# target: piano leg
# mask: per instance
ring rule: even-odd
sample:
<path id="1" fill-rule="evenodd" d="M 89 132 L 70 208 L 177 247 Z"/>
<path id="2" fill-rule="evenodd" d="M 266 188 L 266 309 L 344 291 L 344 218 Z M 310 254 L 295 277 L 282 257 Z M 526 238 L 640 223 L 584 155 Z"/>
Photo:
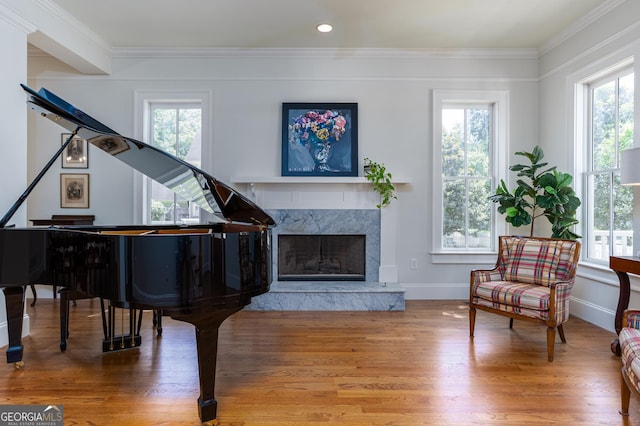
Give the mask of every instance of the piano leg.
<path id="1" fill-rule="evenodd" d="M 60 296 L 60 313 L 59 317 L 60 321 L 60 350 L 65 351 L 67 347 L 67 339 L 69 336 L 69 306 L 70 292 L 72 291 L 64 287 L 59 290 Z"/>
<path id="2" fill-rule="evenodd" d="M 7 316 L 8 339 L 9 343 L 7 351 L 7 363 L 16 363 L 17 368 L 22 367 L 23 347 L 21 341 L 24 307 L 24 287 L 20 286 L 14 287 L 4 287 L 3 292 L 5 297 L 5 301 Z"/>
<path id="3" fill-rule="evenodd" d="M 219 327 L 225 319 L 243 308 L 239 307 L 220 310 L 208 313 L 185 315 L 170 315 L 173 319 L 190 323 L 194 325 L 196 329 L 196 336 L 200 389 L 200 396 L 198 400 L 199 415 L 202 422 L 206 422 L 215 420 L 217 416 L 217 402 L 214 395 L 217 354 L 218 336 Z"/>
<path id="4" fill-rule="evenodd" d="M 162 334 L 162 310 L 160 309 L 154 309 L 153 312 L 153 324 L 156 328 L 157 335 L 159 338 Z"/>

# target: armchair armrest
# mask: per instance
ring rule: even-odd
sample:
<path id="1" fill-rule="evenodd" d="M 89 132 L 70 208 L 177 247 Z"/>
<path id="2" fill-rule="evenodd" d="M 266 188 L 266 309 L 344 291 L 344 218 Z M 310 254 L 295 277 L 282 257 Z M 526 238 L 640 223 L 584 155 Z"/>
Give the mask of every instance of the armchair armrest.
<path id="1" fill-rule="evenodd" d="M 622 327 L 628 327 L 638 329 L 640 329 L 640 310 L 634 309 L 626 309 L 623 314 Z"/>
<path id="2" fill-rule="evenodd" d="M 548 287 L 552 290 L 556 290 L 556 287 L 567 287 L 572 288 L 575 283 L 575 279 L 572 279 L 568 280 L 556 281 L 549 283 Z"/>
<path id="3" fill-rule="evenodd" d="M 471 282 L 480 283 L 478 282 L 497 281 L 502 280 L 502 275 L 498 267 L 493 268 L 495 269 L 487 270 L 471 270 Z"/>

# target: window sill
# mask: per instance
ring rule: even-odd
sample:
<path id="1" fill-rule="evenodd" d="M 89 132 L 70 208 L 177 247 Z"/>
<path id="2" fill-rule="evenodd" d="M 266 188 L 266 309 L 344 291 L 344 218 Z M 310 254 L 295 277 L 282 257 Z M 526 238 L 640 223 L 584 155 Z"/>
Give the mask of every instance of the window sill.
<path id="1" fill-rule="evenodd" d="M 441 251 L 439 252 L 431 252 L 432 260 L 432 264 L 486 264 L 492 266 L 496 265 L 497 257 L 497 252 L 492 252 L 484 251 L 472 252 L 468 251 L 464 252 L 447 252 Z"/>

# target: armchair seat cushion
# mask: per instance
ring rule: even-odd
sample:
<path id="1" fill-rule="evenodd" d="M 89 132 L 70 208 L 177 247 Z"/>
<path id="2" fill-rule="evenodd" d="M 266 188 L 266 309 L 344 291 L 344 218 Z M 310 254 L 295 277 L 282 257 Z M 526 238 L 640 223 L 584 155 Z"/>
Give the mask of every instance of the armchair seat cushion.
<path id="1" fill-rule="evenodd" d="M 529 317 L 547 320 L 549 317 L 550 295 L 550 288 L 543 286 L 518 282 L 498 281 L 490 281 L 486 282 L 482 282 L 472 286 L 472 296 L 474 304 L 500 310 L 500 311 L 514 313 Z"/>
<path id="2" fill-rule="evenodd" d="M 622 365 L 626 370 L 629 379 L 632 385 L 635 387 L 636 391 L 640 391 L 640 329 L 625 327 L 620 331 L 619 338 L 621 353 L 621 359 Z"/>
<path id="3" fill-rule="evenodd" d="M 490 281 L 478 283 L 472 287 L 472 297 L 492 302 L 493 303 L 528 308 L 538 310 L 548 311 L 550 302 L 550 288 L 545 286 L 509 281 Z"/>

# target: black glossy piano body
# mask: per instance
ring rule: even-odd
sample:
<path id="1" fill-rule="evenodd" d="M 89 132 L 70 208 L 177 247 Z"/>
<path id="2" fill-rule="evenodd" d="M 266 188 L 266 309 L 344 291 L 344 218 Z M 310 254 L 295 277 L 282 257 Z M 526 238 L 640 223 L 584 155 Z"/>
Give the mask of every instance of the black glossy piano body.
<path id="1" fill-rule="evenodd" d="M 214 420 L 218 414 L 214 394 L 218 328 L 225 319 L 251 302 L 251 298 L 268 291 L 271 280 L 271 226 L 276 225 L 270 216 L 248 199 L 201 170 L 146 144 L 120 135 L 44 89 L 37 92 L 23 86 L 30 96 L 29 103 L 34 110 L 84 138 L 90 143 L 201 206 L 202 211 L 219 220 L 196 225 L 154 226 L 61 226 L 25 228 L 5 227 L 9 219 L 62 150 L 64 145 L 0 222 L 0 285 L 5 293 L 9 340 L 6 362 L 21 362 L 23 350 L 21 337 L 24 302 L 24 286 L 29 284 L 52 285 L 108 300 L 111 304 L 133 308 L 161 310 L 163 314 L 195 325 L 200 382 L 199 413 L 202 421 Z"/>

